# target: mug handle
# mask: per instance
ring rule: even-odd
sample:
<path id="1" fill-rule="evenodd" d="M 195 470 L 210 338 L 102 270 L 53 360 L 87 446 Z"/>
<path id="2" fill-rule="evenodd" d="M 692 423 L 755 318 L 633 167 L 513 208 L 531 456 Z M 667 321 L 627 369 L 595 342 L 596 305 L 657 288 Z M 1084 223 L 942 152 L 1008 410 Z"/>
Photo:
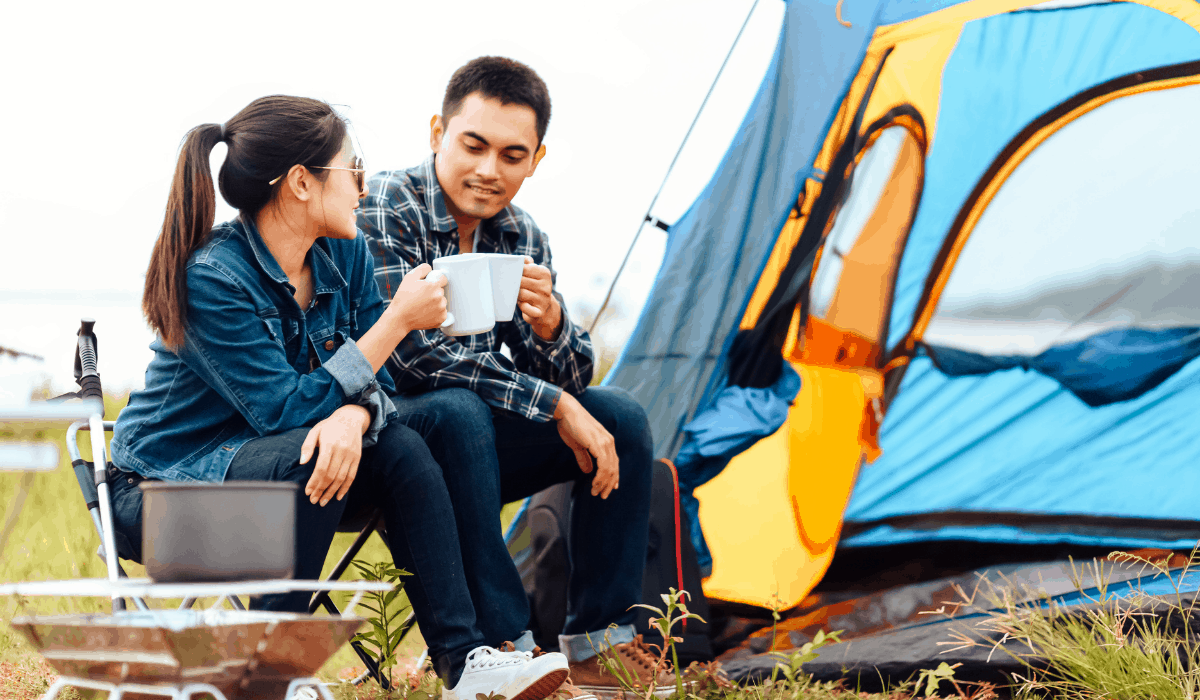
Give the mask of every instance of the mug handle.
<path id="1" fill-rule="evenodd" d="M 444 279 L 448 280 L 448 277 L 444 271 L 440 270 L 433 270 L 423 279 L 428 282 L 433 282 L 439 279 Z M 440 328 L 449 328 L 454 322 L 453 314 L 446 312 L 446 320 L 441 324 Z"/>

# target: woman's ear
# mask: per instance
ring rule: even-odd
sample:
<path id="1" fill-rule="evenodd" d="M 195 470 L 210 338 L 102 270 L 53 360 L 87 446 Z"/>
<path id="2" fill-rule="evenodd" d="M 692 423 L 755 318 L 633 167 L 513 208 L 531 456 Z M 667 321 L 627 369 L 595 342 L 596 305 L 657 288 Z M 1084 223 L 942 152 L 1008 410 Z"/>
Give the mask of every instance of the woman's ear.
<path id="1" fill-rule="evenodd" d="M 310 171 L 302 165 L 295 165 L 289 171 L 284 181 L 285 185 L 284 190 L 298 201 L 306 202 L 313 197 L 315 186 L 315 181 Z"/>

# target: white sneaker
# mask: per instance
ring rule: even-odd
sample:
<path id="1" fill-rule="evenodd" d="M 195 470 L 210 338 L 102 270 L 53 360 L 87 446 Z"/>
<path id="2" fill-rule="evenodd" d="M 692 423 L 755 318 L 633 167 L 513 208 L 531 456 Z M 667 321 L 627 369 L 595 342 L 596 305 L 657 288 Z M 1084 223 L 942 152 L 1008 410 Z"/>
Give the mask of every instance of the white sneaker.
<path id="1" fill-rule="evenodd" d="M 486 697 L 494 695 L 502 696 L 507 700 L 543 700 L 559 688 L 568 675 L 568 661 L 562 653 L 547 653 L 534 658 L 531 652 L 509 651 L 500 651 L 492 647 L 482 646 L 474 649 L 468 655 L 463 673 L 457 685 L 452 689 L 443 686 L 441 698 L 445 700 L 478 700 L 479 695 Z"/>

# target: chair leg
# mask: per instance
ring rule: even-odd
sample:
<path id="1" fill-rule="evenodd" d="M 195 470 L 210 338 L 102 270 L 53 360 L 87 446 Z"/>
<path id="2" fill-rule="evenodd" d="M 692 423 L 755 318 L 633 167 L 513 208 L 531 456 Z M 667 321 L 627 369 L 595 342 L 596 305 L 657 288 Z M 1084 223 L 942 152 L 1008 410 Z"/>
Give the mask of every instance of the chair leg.
<path id="1" fill-rule="evenodd" d="M 353 560 L 361 550 L 372 533 L 376 530 L 382 517 L 381 512 L 377 511 L 370 518 L 367 523 L 337 563 L 326 580 L 339 580 Z M 341 614 L 332 603 L 327 591 L 318 591 L 314 595 L 309 605 L 309 614 L 314 613 L 318 608 L 323 606 L 330 610 L 331 614 Z"/>
<path id="2" fill-rule="evenodd" d="M 124 598 L 115 598 L 112 603 L 112 609 L 114 613 L 126 611 L 128 608 Z M 143 598 L 139 597 L 130 597 L 138 611 L 145 611 L 150 609 Z M 103 545 L 100 545 L 97 550 L 97 554 L 102 561 L 106 561 Z M 121 565 L 118 563 L 117 568 L 119 576 L 123 578 L 128 578 L 127 574 Z"/>
<path id="3" fill-rule="evenodd" d="M 369 519 L 365 526 L 339 560 L 326 580 L 339 580 L 353 560 L 359 553 L 371 535 L 378 528 L 383 514 L 377 510 Z M 351 646 L 366 668 L 366 675 L 375 680 L 384 690 L 391 691 L 391 679 L 383 678 L 376 661 L 360 642 L 352 641 Z M 333 602 L 327 591 L 317 591 L 309 603 L 309 614 L 315 613 L 319 608 L 323 608 L 332 615 L 338 615 L 342 613 Z"/>

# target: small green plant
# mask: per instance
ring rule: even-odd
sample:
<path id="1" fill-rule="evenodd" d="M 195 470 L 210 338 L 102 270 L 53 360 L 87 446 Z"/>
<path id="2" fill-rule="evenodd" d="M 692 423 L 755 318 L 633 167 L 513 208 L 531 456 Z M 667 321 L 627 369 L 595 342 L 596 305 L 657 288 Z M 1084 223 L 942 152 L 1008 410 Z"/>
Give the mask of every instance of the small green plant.
<path id="1" fill-rule="evenodd" d="M 776 664 L 772 671 L 771 681 L 776 682 L 779 673 L 783 674 L 788 683 L 796 684 L 803 674 L 801 665 L 818 657 L 817 650 L 829 644 L 839 643 L 843 630 L 837 630 L 827 634 L 822 630 L 818 630 L 812 641 L 806 643 L 791 653 L 772 652 L 772 655 L 787 663 Z"/>
<path id="2" fill-rule="evenodd" d="M 685 697 L 683 687 L 682 670 L 679 666 L 676 646 L 676 642 L 683 642 L 682 638 L 674 637 L 672 631 L 676 624 L 688 619 L 694 619 L 705 622 L 700 616 L 688 611 L 686 604 L 691 595 L 685 590 L 677 590 L 672 587 L 667 594 L 660 595 L 666 606 L 666 611 L 646 604 L 637 604 L 633 607 L 640 607 L 648 610 L 656 616 L 650 619 L 650 624 L 657 628 L 664 641 L 665 648 L 661 650 L 660 659 L 654 670 L 656 675 L 669 650 L 671 664 L 676 686 L 676 699 L 681 700 Z M 655 683 L 652 677 L 651 686 Z M 652 689 L 647 695 L 652 694 Z"/>
<path id="3" fill-rule="evenodd" d="M 682 670 L 679 666 L 676 644 L 683 639 L 672 635 L 675 625 L 687 619 L 694 619 L 705 622 L 700 616 L 688 611 L 686 603 L 690 595 L 687 591 L 669 588 L 669 593 L 660 595 L 666 606 L 666 610 L 646 604 L 637 604 L 631 607 L 640 607 L 648 610 L 653 614 L 649 621 L 662 637 L 665 643 L 659 648 L 659 657 L 651 673 L 651 679 L 648 687 L 642 688 L 635 673 L 626 668 L 620 658 L 607 647 L 603 650 L 595 650 L 604 668 L 617 679 L 618 683 L 626 692 L 643 697 L 648 700 L 653 696 L 659 671 L 666 667 L 668 654 L 675 681 L 675 700 L 684 700 L 687 696 L 684 690 Z M 655 648 L 659 645 L 647 645 Z"/>
<path id="4" fill-rule="evenodd" d="M 962 665 L 958 663 L 950 665 L 942 661 L 936 669 L 922 669 L 919 673 L 916 688 L 918 693 L 923 685 L 925 687 L 924 696 L 929 697 L 937 693 L 942 682 L 948 681 L 954 684 L 955 669 Z"/>
<path id="5" fill-rule="evenodd" d="M 390 680 L 397 660 L 396 652 L 408 628 L 403 622 L 403 615 L 411 608 L 408 604 L 396 605 L 396 601 L 402 590 L 401 578 L 410 575 L 405 571 L 397 568 L 386 562 L 365 562 L 356 560 L 351 563 L 356 567 L 365 580 L 392 583 L 394 588 L 388 591 L 367 593 L 359 606 L 373 613 L 365 618 L 371 626 L 370 630 L 355 635 L 354 640 L 371 647 L 381 676 Z"/>
<path id="6" fill-rule="evenodd" d="M 771 633 L 771 641 L 767 651 L 775 651 L 775 646 L 777 635 L 778 624 L 781 619 L 781 611 L 783 607 L 782 601 L 777 591 L 772 595 L 771 602 L 772 628 Z"/>

